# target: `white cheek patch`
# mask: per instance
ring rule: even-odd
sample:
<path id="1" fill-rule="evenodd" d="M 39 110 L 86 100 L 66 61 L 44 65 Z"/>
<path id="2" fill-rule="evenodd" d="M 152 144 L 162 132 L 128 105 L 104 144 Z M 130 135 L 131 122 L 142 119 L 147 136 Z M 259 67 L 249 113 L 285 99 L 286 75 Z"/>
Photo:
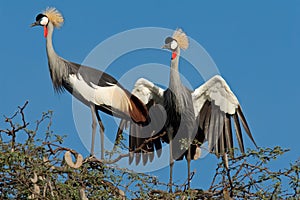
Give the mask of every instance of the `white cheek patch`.
<path id="1" fill-rule="evenodd" d="M 48 24 L 49 20 L 47 17 L 43 17 L 40 21 L 40 25 L 44 26 Z"/>
<path id="2" fill-rule="evenodd" d="M 171 43 L 171 49 L 174 50 L 176 49 L 178 45 L 176 41 L 174 39 Z"/>

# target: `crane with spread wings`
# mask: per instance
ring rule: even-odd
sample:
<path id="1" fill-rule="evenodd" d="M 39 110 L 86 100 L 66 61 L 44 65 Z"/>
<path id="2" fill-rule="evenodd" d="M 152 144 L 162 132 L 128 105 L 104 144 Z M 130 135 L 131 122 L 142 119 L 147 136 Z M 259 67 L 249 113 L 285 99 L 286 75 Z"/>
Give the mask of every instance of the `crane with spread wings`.
<path id="1" fill-rule="evenodd" d="M 186 157 L 188 165 L 188 180 L 190 180 L 190 162 L 199 158 L 201 153 L 201 144 L 207 142 L 209 151 L 217 155 L 226 157 L 233 147 L 233 132 L 232 127 L 234 127 L 240 151 L 244 154 L 244 145 L 241 126 L 250 138 L 252 142 L 256 145 L 248 125 L 241 108 L 239 101 L 223 78 L 219 75 L 214 76 L 202 85 L 193 91 L 190 90 L 183 85 L 180 78 L 179 67 L 180 49 L 186 50 L 189 45 L 188 37 L 181 29 L 177 29 L 174 33 L 172 37 L 167 37 L 163 48 L 171 51 L 170 77 L 168 89 L 164 90 L 147 79 L 141 78 L 136 82 L 132 93 L 136 96 L 148 107 L 151 121 L 147 126 L 141 126 L 134 123 L 130 123 L 129 138 L 129 148 L 130 152 L 129 159 L 130 164 L 135 157 L 137 165 L 142 157 L 144 164 L 153 160 L 154 152 L 157 151 L 158 158 L 161 154 L 162 142 L 168 143 L 170 150 L 170 158 L 169 162 L 170 170 L 170 190 L 172 190 L 172 175 L 174 160 L 181 160 Z M 118 135 L 121 135 L 126 123 L 126 120 L 121 120 Z"/>

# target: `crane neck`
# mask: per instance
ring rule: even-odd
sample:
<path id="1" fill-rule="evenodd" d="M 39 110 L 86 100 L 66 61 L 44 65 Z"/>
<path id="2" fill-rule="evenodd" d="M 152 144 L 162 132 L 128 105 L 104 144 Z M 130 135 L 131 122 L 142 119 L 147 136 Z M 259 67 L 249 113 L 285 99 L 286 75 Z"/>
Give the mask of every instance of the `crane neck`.
<path id="1" fill-rule="evenodd" d="M 52 39 L 54 28 L 53 24 L 50 21 L 47 26 L 48 32 L 46 38 L 46 47 L 48 59 L 49 62 L 51 62 L 53 58 L 57 57 L 57 55 L 55 51 L 53 46 Z"/>
<path id="2" fill-rule="evenodd" d="M 180 76 L 178 67 L 179 63 L 180 52 L 180 48 L 176 48 L 178 49 L 172 53 L 172 56 L 170 68 L 170 77 L 169 88 L 175 91 L 180 88 L 181 84 Z"/>
<path id="3" fill-rule="evenodd" d="M 48 60 L 48 65 L 53 85 L 56 92 L 64 91 L 63 90 L 63 82 L 67 80 L 68 74 L 68 69 L 63 59 L 57 55 L 53 47 L 52 41 L 52 37 L 54 29 L 53 23 L 49 22 L 47 26 L 47 30 L 48 32 L 46 38 L 46 48 Z"/>

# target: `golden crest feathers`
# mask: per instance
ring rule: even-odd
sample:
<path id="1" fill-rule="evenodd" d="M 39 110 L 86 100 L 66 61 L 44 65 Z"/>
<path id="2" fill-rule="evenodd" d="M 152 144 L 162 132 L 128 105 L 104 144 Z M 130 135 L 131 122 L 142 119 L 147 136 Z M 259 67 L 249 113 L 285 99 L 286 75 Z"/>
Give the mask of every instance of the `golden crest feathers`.
<path id="1" fill-rule="evenodd" d="M 61 26 L 64 21 L 64 19 L 62 15 L 56 8 L 52 7 L 50 7 L 45 10 L 43 14 L 47 16 L 50 21 L 51 21 L 54 26 L 54 27 L 58 28 L 61 27 Z"/>
<path id="2" fill-rule="evenodd" d="M 176 40 L 178 44 L 181 49 L 185 50 L 187 49 L 189 45 L 189 41 L 187 35 L 181 30 L 183 29 L 176 29 L 176 30 L 173 35 L 172 37 Z"/>

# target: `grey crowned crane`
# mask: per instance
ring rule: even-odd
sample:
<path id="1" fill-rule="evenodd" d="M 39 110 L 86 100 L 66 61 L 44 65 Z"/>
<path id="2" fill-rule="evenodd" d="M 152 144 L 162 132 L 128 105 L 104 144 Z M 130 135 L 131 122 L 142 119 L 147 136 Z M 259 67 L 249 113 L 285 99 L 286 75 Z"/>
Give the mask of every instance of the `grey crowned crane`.
<path id="1" fill-rule="evenodd" d="M 54 28 L 59 28 L 62 24 L 64 20 L 62 15 L 54 8 L 48 8 L 43 13 L 36 15 L 36 21 L 30 26 L 42 26 L 44 29 L 44 36 L 46 39 L 46 48 L 48 60 L 48 64 L 50 73 L 55 92 L 59 93 L 66 90 L 83 103 L 90 107 L 92 115 L 92 134 L 91 155 L 94 155 L 94 146 L 97 123 L 97 119 L 100 127 L 101 143 L 101 159 L 104 159 L 104 127 L 100 117 L 98 111 L 102 111 L 110 115 L 129 120 L 131 120 L 138 124 L 143 124 L 147 123 L 148 117 L 148 111 L 144 104 L 137 98 L 121 86 L 118 81 L 108 74 L 99 70 L 71 62 L 64 59 L 57 55 L 53 47 L 52 38 Z"/>
<path id="2" fill-rule="evenodd" d="M 153 83 L 143 78 L 139 79 L 135 84 L 132 94 L 141 99 L 143 103 L 149 107 L 154 106 L 160 105 L 164 110 L 155 109 L 154 115 L 150 113 L 151 123 L 156 117 L 156 121 L 160 121 L 164 123 L 161 130 L 157 130 L 158 125 L 149 126 L 144 129 L 137 127 L 130 126 L 130 151 L 136 153 L 130 160 L 131 163 L 135 156 L 138 164 L 142 153 L 144 164 L 149 160 L 153 160 L 153 153 L 156 149 L 160 157 L 161 141 L 169 143 L 170 153 L 170 177 L 169 184 L 172 191 L 172 172 L 174 160 L 182 160 L 185 156 L 188 166 L 188 187 L 190 187 L 190 161 L 198 159 L 201 154 L 201 144 L 207 142 L 209 151 L 226 159 L 228 154 L 233 147 L 232 120 L 233 119 L 236 134 L 240 150 L 244 154 L 244 146 L 240 122 L 253 143 L 256 145 L 244 116 L 238 100 L 225 81 L 221 76 L 217 75 L 213 77 L 195 90 L 191 91 L 182 84 L 178 67 L 181 49 L 187 49 L 189 44 L 187 36 L 181 29 L 177 29 L 172 37 L 166 38 L 164 48 L 172 52 L 170 68 L 170 74 L 169 87 L 165 90 L 157 86 Z M 155 139 L 139 150 L 138 147 L 150 138 L 143 138 L 147 130 L 151 132 L 151 138 L 157 138 L 154 136 L 163 135 L 159 139 Z M 120 126 L 122 129 L 122 122 L 121 120 Z M 162 115 L 164 111 L 165 109 L 165 115 Z"/>

